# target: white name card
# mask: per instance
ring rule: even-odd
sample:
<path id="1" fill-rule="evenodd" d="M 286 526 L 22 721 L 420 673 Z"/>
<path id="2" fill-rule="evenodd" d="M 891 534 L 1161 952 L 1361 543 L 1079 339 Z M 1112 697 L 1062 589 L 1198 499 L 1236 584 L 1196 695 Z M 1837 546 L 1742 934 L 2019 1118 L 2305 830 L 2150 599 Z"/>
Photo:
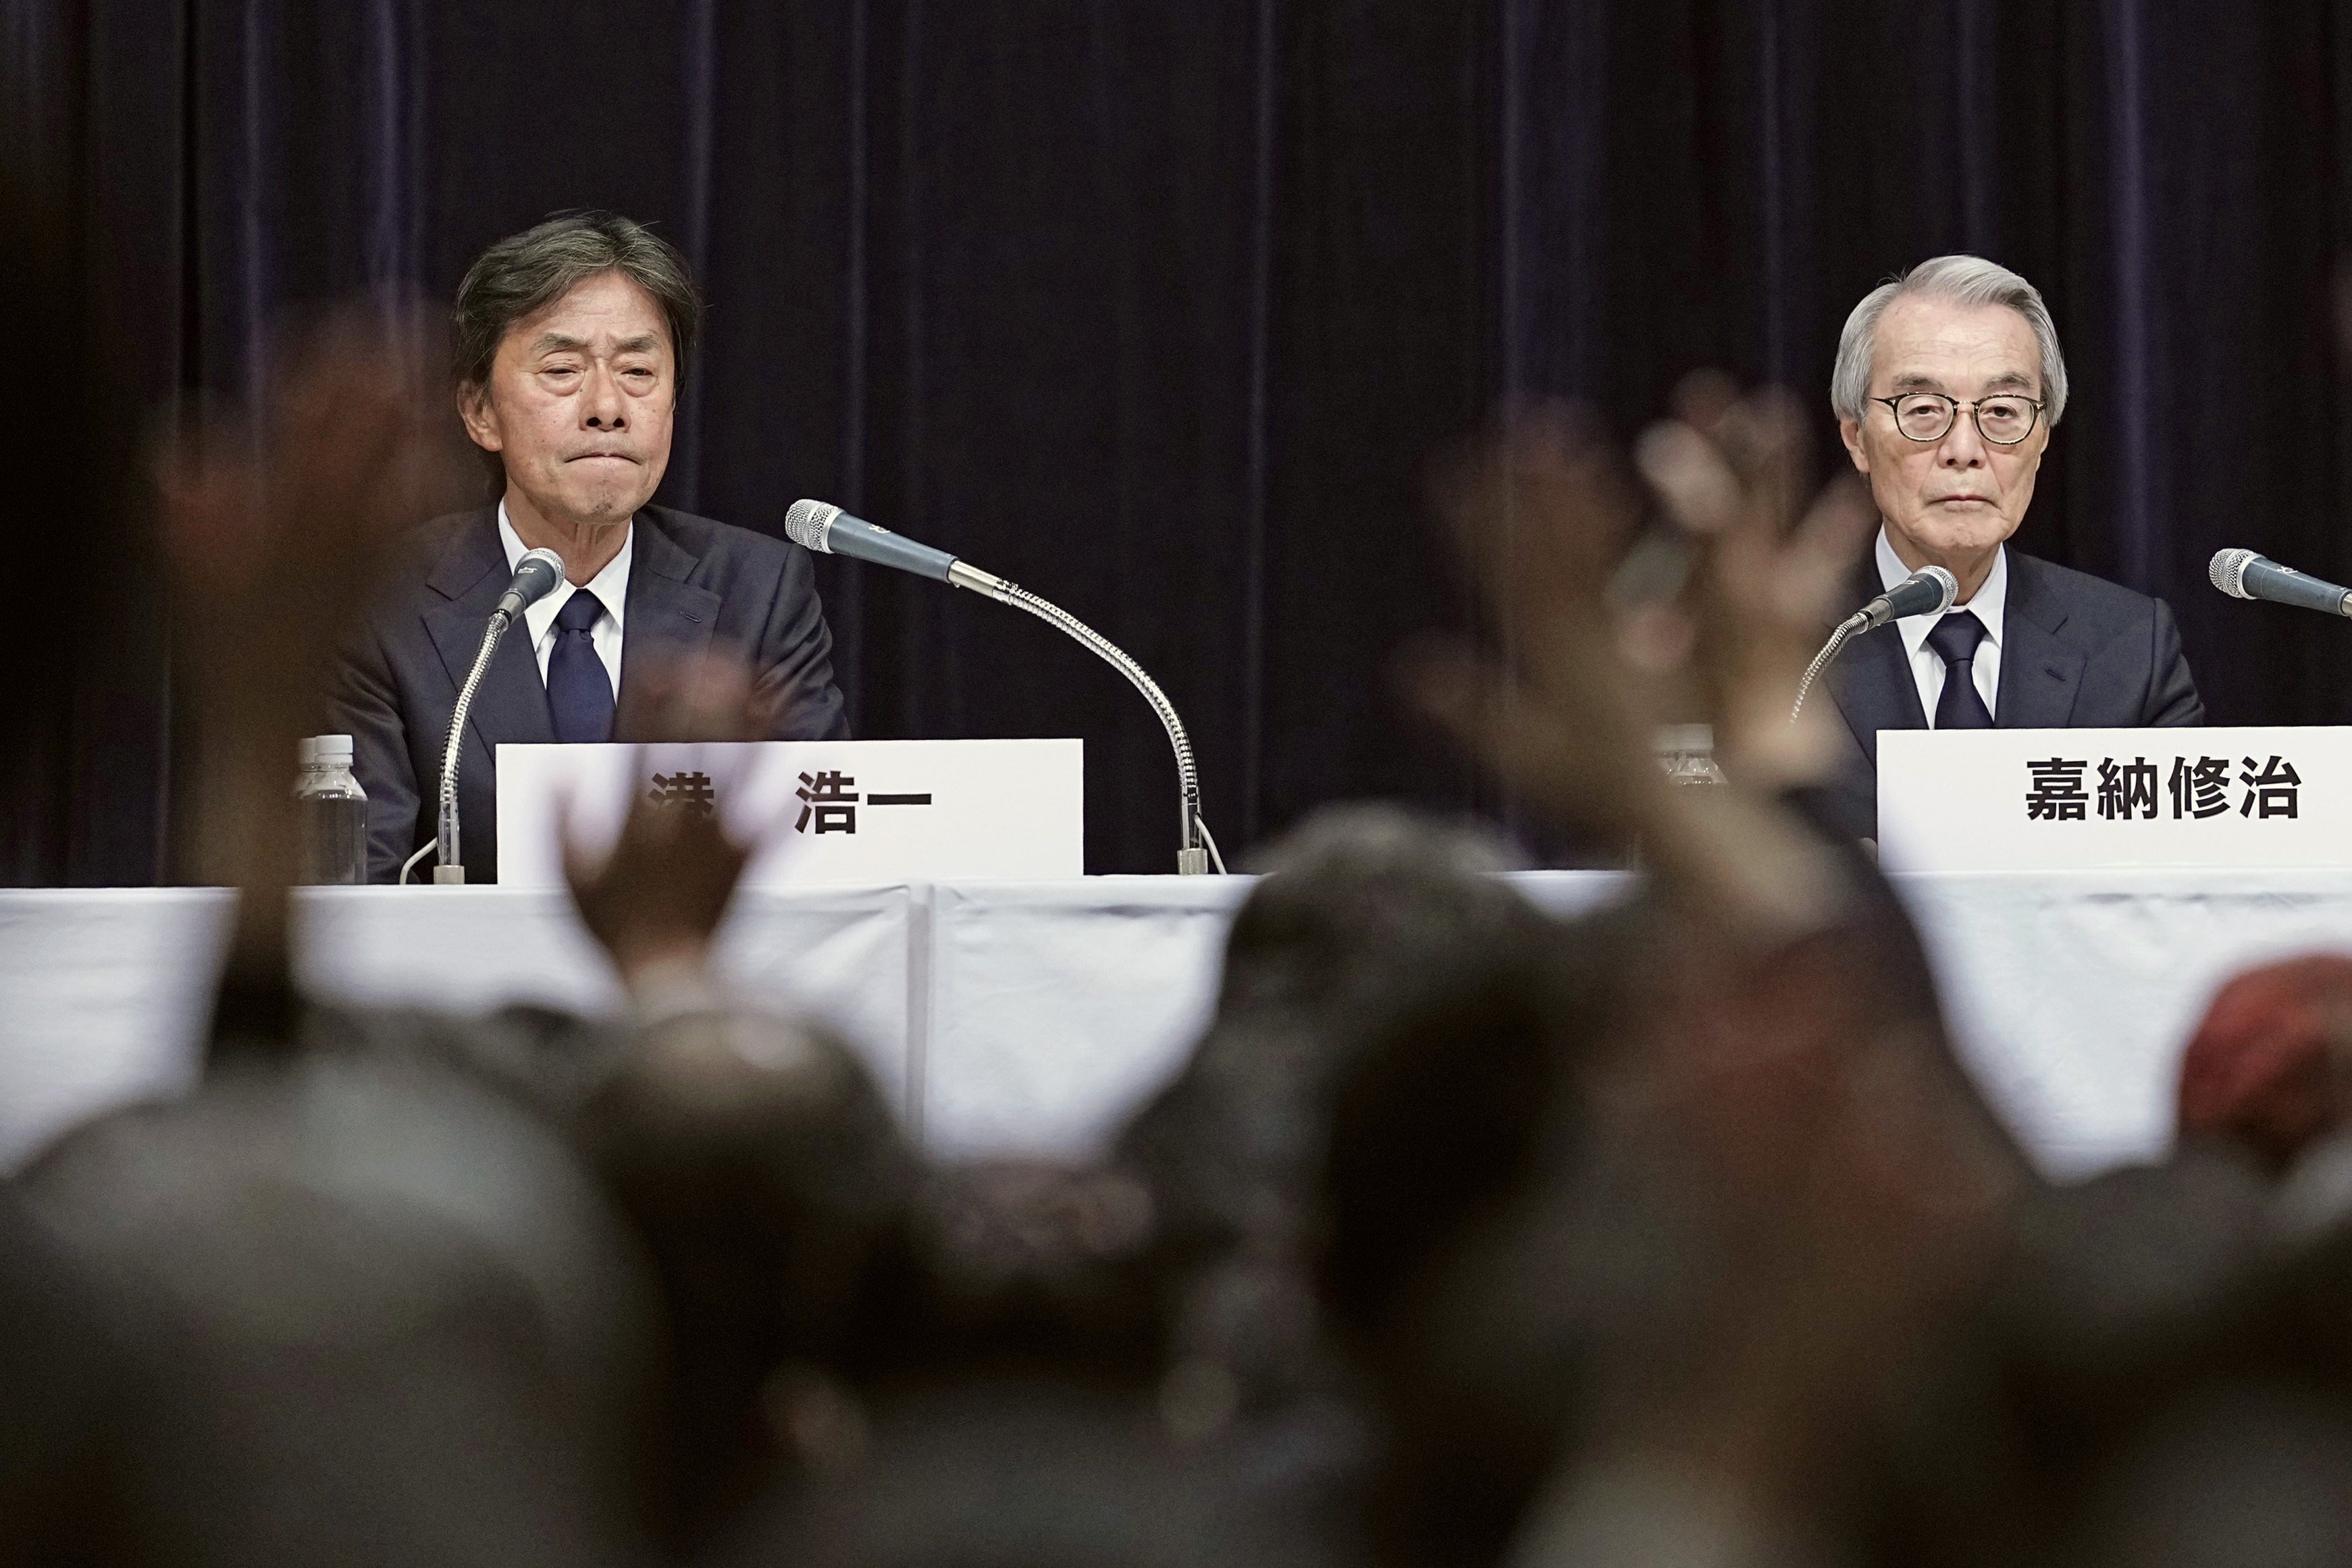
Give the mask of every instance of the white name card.
<path id="1" fill-rule="evenodd" d="M 1945 871 L 2157 867 L 2352 867 L 2352 727 L 2210 728 L 2207 729 L 1881 731 L 1878 740 L 1879 853 L 1889 871 Z"/>
<path id="2" fill-rule="evenodd" d="M 765 829 L 765 841 L 745 872 L 749 886 L 842 885 L 949 879 L 1061 879 L 1083 875 L 1083 751 L 1080 740 L 792 742 L 647 745 L 502 744 L 498 747 L 498 861 L 501 886 L 562 887 L 562 835 L 567 828 L 583 847 L 600 855 L 614 841 L 631 800 L 641 795 L 667 808 L 713 812 L 738 835 Z"/>

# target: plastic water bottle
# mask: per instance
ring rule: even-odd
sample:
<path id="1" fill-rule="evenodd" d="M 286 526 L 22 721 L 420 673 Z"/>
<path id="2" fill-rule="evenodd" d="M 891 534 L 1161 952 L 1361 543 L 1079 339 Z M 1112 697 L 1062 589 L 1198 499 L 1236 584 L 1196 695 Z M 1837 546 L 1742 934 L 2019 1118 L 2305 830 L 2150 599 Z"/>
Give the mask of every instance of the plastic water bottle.
<path id="1" fill-rule="evenodd" d="M 300 811 L 300 880 L 312 885 L 359 885 L 367 882 L 367 798 L 352 770 L 353 742 L 350 735 L 322 735 L 300 741 L 299 753 L 301 769 L 296 790 Z"/>
<path id="2" fill-rule="evenodd" d="M 1678 724 L 1662 727 L 1656 735 L 1655 749 L 1661 763 L 1672 783 L 1685 785 L 1719 785 L 1728 783 L 1713 758 L 1713 737 L 1710 724 Z"/>

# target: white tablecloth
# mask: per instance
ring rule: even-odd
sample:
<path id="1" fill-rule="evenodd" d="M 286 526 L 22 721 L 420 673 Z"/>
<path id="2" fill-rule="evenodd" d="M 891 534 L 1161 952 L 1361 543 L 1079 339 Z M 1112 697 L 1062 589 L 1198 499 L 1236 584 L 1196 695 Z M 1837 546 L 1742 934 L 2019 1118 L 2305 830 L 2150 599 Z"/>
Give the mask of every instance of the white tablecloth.
<path id="1" fill-rule="evenodd" d="M 2082 1174 L 2159 1154 L 2170 1145 L 2179 1056 L 2221 984 L 2248 967 L 2309 952 L 2352 952 L 2352 879 L 2338 871 L 2199 872 L 2106 870 L 2098 872 L 1937 874 L 1894 877 L 1929 948 L 1957 1043 L 1972 1074 L 2011 1128 L 2053 1174 Z"/>
<path id="2" fill-rule="evenodd" d="M 913 1131 L 942 1154 L 1087 1152 L 1176 1069 L 1212 1006 L 1225 923 L 1251 884 L 1247 879 L 1103 878 L 1049 884 L 949 883 L 744 894 L 720 939 L 719 964 L 746 996 L 822 1016 L 858 1045 Z M 2352 949 L 2352 880 L 2335 874 L 2162 872 L 1913 876 L 1895 879 L 1927 941 L 1964 1059 L 2000 1112 L 2053 1174 L 2080 1173 L 2161 1152 L 2170 1139 L 2172 1082 L 2180 1050 L 2214 988 L 2244 965 L 2299 952 Z M 0 891 L 0 1168 L 14 1163 L 71 1121 L 137 1095 L 173 1091 L 191 1080 L 228 897 L 208 889 Z M 617 1004 L 614 982 L 560 894 L 491 889 L 318 889 L 302 897 L 302 973 L 314 991 L 342 999 L 478 1009 L 520 1000 L 604 1012 Z M 1535 873 L 1516 879 L 1540 904 L 1566 913 L 1613 896 L 1623 879 L 1610 873 Z"/>

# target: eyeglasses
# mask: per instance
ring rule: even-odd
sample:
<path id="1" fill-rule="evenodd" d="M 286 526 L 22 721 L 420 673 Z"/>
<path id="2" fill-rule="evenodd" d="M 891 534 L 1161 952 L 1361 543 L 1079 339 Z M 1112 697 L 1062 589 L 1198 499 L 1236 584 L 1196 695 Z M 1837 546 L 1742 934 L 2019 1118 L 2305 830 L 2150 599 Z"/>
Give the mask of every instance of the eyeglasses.
<path id="1" fill-rule="evenodd" d="M 1916 393 L 1892 397 L 1879 397 L 1869 400 L 1888 405 L 1893 414 L 1899 433 L 1909 439 L 1924 443 L 1940 441 L 1952 427 L 1960 408 L 1969 408 L 1981 438 L 1993 445 L 2014 446 L 2031 436 L 2043 406 L 2042 402 L 2017 395 L 2000 395 L 1965 404 L 1943 395 Z"/>

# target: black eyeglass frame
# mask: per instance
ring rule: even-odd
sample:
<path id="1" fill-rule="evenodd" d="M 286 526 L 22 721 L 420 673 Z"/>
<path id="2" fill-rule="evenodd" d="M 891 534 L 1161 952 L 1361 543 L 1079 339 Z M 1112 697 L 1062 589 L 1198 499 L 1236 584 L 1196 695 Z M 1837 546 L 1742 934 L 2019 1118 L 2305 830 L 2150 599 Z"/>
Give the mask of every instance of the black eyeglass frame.
<path id="1" fill-rule="evenodd" d="M 1873 397 L 1867 401 L 1886 405 L 1896 422 L 1897 435 L 1924 445 L 1941 441 L 1949 435 L 1962 409 L 1966 409 L 1980 438 L 1990 444 L 2011 447 L 2029 438 L 2038 426 L 2046 405 L 2044 401 L 2011 393 L 1996 394 L 1987 398 L 1964 402 L 1941 394 L 1916 392 L 1885 397 Z M 2007 399 L 2025 402 L 2035 411 L 2024 433 L 2007 442 L 1991 437 L 1982 429 L 1980 412 L 1982 402 Z M 1947 423 L 1932 437 L 1916 437 L 1902 429 L 1897 404 L 1913 396 L 1940 399 L 1948 405 Z"/>

